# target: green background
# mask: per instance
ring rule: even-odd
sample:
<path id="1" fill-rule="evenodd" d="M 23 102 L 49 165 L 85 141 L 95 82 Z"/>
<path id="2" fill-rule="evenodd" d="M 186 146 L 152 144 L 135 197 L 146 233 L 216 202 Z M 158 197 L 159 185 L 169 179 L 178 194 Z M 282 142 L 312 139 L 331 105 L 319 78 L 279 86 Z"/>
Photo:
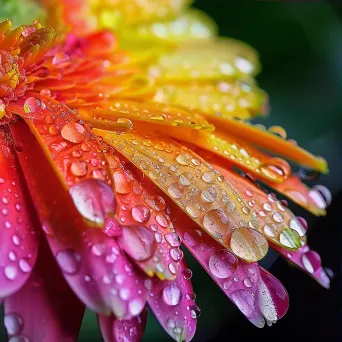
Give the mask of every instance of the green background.
<path id="1" fill-rule="evenodd" d="M 342 8 L 338 1 L 329 3 L 324 1 L 260 1 L 198 0 L 195 5 L 204 10 L 217 21 L 221 34 L 243 40 L 256 48 L 259 52 L 263 68 L 258 80 L 261 86 L 269 93 L 271 102 L 271 116 L 258 121 L 267 126 L 276 124 L 285 127 L 289 137 L 297 140 L 299 144 L 316 154 L 324 156 L 328 161 L 331 173 L 319 179 L 319 183 L 325 184 L 335 196 L 342 188 L 341 168 L 342 164 L 342 120 L 341 107 L 342 54 L 342 33 L 341 18 Z M 234 337 L 239 335 L 238 329 L 243 325 L 236 326 L 230 323 L 245 319 L 215 285 L 206 274 L 190 256 L 186 254 L 189 266 L 193 271 L 193 283 L 197 298 L 197 303 L 203 311 L 198 321 L 197 333 L 194 341 L 216 341 L 215 334 L 223 327 L 230 330 L 235 330 Z M 95 315 L 87 311 L 82 327 L 79 341 L 101 341 Z M 148 326 L 143 341 L 172 341 L 162 330 L 152 315 L 149 315 Z M 272 252 L 262 263 L 266 268 L 270 267 L 276 257 Z M 295 210 L 314 224 L 316 219 L 294 206 Z M 0 331 L 0 341 L 5 341 L 4 333 Z M 233 337 L 231 341 L 238 340 Z"/>

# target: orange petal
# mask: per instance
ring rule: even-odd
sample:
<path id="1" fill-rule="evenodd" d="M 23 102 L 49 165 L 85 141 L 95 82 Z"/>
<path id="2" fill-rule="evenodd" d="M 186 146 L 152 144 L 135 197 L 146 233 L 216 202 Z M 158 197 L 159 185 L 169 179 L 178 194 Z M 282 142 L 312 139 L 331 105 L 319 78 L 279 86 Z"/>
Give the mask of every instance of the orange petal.
<path id="1" fill-rule="evenodd" d="M 256 186 L 250 181 L 242 177 L 235 173 L 217 165 L 213 164 L 214 168 L 218 170 L 223 176 L 230 181 L 233 185 L 242 195 L 251 211 L 255 213 L 261 223 L 260 231 L 266 236 L 269 241 L 286 249 L 295 250 L 300 247 L 300 236 L 304 236 L 306 230 L 300 223 L 300 222 L 289 209 L 288 209 L 278 200 L 274 194 L 267 194 Z"/>
<path id="2" fill-rule="evenodd" d="M 314 188 L 311 189 L 304 184 L 296 174 L 292 174 L 289 178 L 286 179 L 283 183 L 277 184 L 266 182 L 267 185 L 271 187 L 275 190 L 288 198 L 297 204 L 301 206 L 315 215 L 322 216 L 326 214 L 326 208 L 328 204 L 318 189 Z"/>
<path id="3" fill-rule="evenodd" d="M 258 231 L 259 223 L 252 214 L 236 189 L 200 157 L 187 148 L 169 139 L 160 137 L 156 138 L 144 137 L 134 133 L 128 133 L 119 135 L 104 131 L 94 130 L 96 134 L 102 136 L 104 141 L 116 149 L 139 168 L 185 212 L 198 224 L 224 246 L 228 248 L 232 246 L 234 252 L 240 257 L 248 261 L 260 260 L 266 253 L 268 248 L 267 241 Z"/>
<path id="4" fill-rule="evenodd" d="M 322 158 L 313 155 L 307 151 L 301 148 L 294 143 L 255 125 L 230 118 L 214 117 L 211 116 L 207 118 L 210 122 L 214 123 L 216 127 L 219 127 L 219 133 L 222 133 L 222 136 L 235 137 L 253 145 L 254 145 L 289 159 L 299 164 L 319 171 L 323 173 L 327 173 L 328 169 L 326 161 Z"/>
<path id="5" fill-rule="evenodd" d="M 170 280 L 175 279 L 178 272 L 179 264 L 182 257 L 182 253 L 179 248 L 180 242 L 176 234 L 170 219 L 166 211 L 166 204 L 162 197 L 156 196 L 153 187 L 143 184 L 143 178 L 141 172 L 137 170 L 121 156 L 117 154 L 107 152 L 105 155 L 114 179 L 116 199 L 118 203 L 117 210 L 115 216 L 117 220 L 123 228 L 123 234 L 120 241 L 126 251 L 145 272 L 150 276 L 156 275 L 161 279 L 166 279 Z M 107 232 L 110 235 L 111 226 Z"/>

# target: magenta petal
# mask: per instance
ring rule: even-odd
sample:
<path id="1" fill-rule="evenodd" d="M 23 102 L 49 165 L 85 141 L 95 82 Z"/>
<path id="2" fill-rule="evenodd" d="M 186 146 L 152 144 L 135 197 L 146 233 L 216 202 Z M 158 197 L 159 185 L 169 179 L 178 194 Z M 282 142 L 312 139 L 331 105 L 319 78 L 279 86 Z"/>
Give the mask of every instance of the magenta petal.
<path id="1" fill-rule="evenodd" d="M 21 176 L 18 172 L 19 165 L 13 152 L 13 147 L 9 133 L 5 132 L 3 128 L 0 128 L 0 300 L 14 293 L 23 286 L 29 277 L 36 261 L 39 243 L 39 238 L 37 228 L 39 225 L 36 218 L 33 214 L 33 208 L 25 201 L 27 198 L 27 192 Z"/>
<path id="2" fill-rule="evenodd" d="M 5 300 L 5 324 L 9 337 L 15 341 L 63 342 L 76 341 L 82 320 L 84 311 L 84 306 L 73 293 L 63 278 L 45 242 L 41 248 L 37 264 L 30 278 L 24 286 L 15 294 Z"/>
<path id="3" fill-rule="evenodd" d="M 314 251 L 310 250 L 309 246 L 305 244 L 296 251 L 294 252 L 281 248 L 278 246 L 271 246 L 276 250 L 284 257 L 292 263 L 307 273 L 319 283 L 324 287 L 328 289 L 330 286 L 330 280 L 327 274 L 322 267 L 321 263 L 321 259 L 318 253 Z"/>
<path id="4" fill-rule="evenodd" d="M 151 286 L 152 288 L 148 302 L 156 317 L 167 333 L 177 341 L 191 341 L 196 331 L 196 318 L 198 317 L 200 310 L 195 304 L 195 296 L 193 292 L 192 285 L 190 280 L 192 273 L 186 266 L 184 260 L 180 264 L 180 272 L 175 280 L 171 281 L 166 280 L 162 281 L 156 278 L 151 279 Z"/>
<path id="5" fill-rule="evenodd" d="M 109 314 L 113 312 L 118 319 L 128 319 L 140 313 L 146 305 L 147 291 L 144 285 L 145 278 L 139 271 L 135 270 L 129 261 L 123 254 L 119 246 L 116 242 L 101 231 L 97 229 L 92 229 L 83 233 L 80 243 L 78 245 L 74 242 L 66 243 L 65 241 L 61 244 L 55 239 L 49 238 L 50 247 L 55 255 L 57 261 L 68 283 L 85 304 L 97 312 L 105 314 Z"/>
<path id="6" fill-rule="evenodd" d="M 143 335 L 146 327 L 147 321 L 147 310 L 145 309 L 139 315 L 128 320 L 119 320 L 112 315 L 110 316 L 98 315 L 98 320 L 101 332 L 105 342 L 139 342 Z"/>
<path id="7" fill-rule="evenodd" d="M 196 229 L 193 225 L 189 224 L 183 220 L 181 225 L 175 229 L 181 235 L 183 243 L 222 290 L 251 322 L 258 327 L 263 327 L 266 321 L 271 323 L 276 321 L 284 315 L 288 307 L 288 296 L 285 289 L 278 280 L 259 267 L 258 263 L 246 263 L 240 260 L 230 251 L 225 249 L 205 232 Z"/>

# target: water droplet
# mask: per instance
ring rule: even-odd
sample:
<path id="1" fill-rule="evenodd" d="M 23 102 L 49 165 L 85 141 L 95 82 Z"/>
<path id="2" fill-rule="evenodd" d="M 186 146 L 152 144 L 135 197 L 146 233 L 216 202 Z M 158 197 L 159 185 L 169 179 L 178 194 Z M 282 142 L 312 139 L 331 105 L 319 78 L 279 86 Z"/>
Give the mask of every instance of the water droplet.
<path id="1" fill-rule="evenodd" d="M 190 164 L 191 160 L 191 156 L 188 154 L 182 153 L 184 154 L 181 154 L 176 157 L 176 161 L 181 165 L 182 165 L 186 166 Z"/>
<path id="2" fill-rule="evenodd" d="M 88 166 L 86 162 L 82 161 L 77 161 L 72 163 L 70 169 L 71 171 L 74 175 L 79 177 L 84 176 L 86 175 L 88 170 Z"/>
<path id="3" fill-rule="evenodd" d="M 201 310 L 197 305 L 195 306 L 194 306 L 190 308 L 190 312 L 191 318 L 195 319 L 199 318 L 199 317 L 201 314 Z"/>
<path id="4" fill-rule="evenodd" d="M 278 222 L 279 223 L 283 222 L 283 218 L 281 214 L 277 212 L 275 212 L 272 217 L 273 217 L 274 221 Z"/>
<path id="5" fill-rule="evenodd" d="M 4 316 L 4 324 L 6 328 L 8 335 L 15 335 L 19 334 L 22 330 L 23 326 L 23 320 L 21 316 L 19 314 L 15 313 L 9 313 Z"/>
<path id="6" fill-rule="evenodd" d="M 269 203 L 267 202 L 266 201 L 263 205 L 264 210 L 268 211 L 272 211 L 272 205 Z"/>
<path id="7" fill-rule="evenodd" d="M 64 273 L 71 275 L 75 274 L 79 269 L 80 265 L 81 258 L 79 254 L 73 250 L 71 249 L 67 249 L 57 253 L 56 258 L 57 262 Z"/>
<path id="8" fill-rule="evenodd" d="M 80 143 L 84 141 L 87 133 L 85 128 L 80 124 L 75 122 L 70 122 L 64 126 L 63 127 L 61 131 L 61 134 L 64 139 L 70 142 L 75 143 Z"/>
<path id="9" fill-rule="evenodd" d="M 169 233 L 165 235 L 165 240 L 171 245 L 169 246 L 175 247 L 179 247 L 181 242 L 179 235 L 176 233 Z"/>
<path id="10" fill-rule="evenodd" d="M 183 276 L 185 280 L 190 280 L 192 276 L 192 271 L 189 269 L 185 269 L 182 273 Z"/>
<path id="11" fill-rule="evenodd" d="M 8 342 L 30 342 L 28 338 L 22 335 L 16 335 L 18 336 L 14 336 L 10 338 Z"/>
<path id="12" fill-rule="evenodd" d="M 5 266 L 4 270 L 4 274 L 6 278 L 10 280 L 14 280 L 16 278 L 17 274 L 17 268 L 15 266 L 11 265 L 6 265 L 8 266 Z"/>
<path id="13" fill-rule="evenodd" d="M 321 266 L 321 259 L 318 253 L 314 251 L 309 251 L 302 255 L 302 262 L 304 267 L 307 271 L 308 273 L 312 274 L 318 270 Z"/>
<path id="14" fill-rule="evenodd" d="M 130 290 L 127 288 L 121 288 L 119 291 L 119 295 L 122 300 L 128 300 L 130 296 Z"/>
<path id="15" fill-rule="evenodd" d="M 207 183 L 213 183 L 215 182 L 216 176 L 215 172 L 211 171 L 207 171 L 202 174 L 202 179 Z"/>
<path id="16" fill-rule="evenodd" d="M 175 306 L 179 304 L 180 301 L 182 296 L 181 291 L 177 285 L 175 284 L 173 284 L 168 286 L 163 289 L 163 299 L 166 304 L 171 306 Z"/>
<path id="17" fill-rule="evenodd" d="M 120 194 L 129 194 L 131 190 L 131 187 L 130 182 L 127 176 L 121 172 L 120 171 L 116 171 L 113 176 L 114 178 L 115 190 Z"/>
<path id="18" fill-rule="evenodd" d="M 300 247 L 300 239 L 299 234 L 294 230 L 289 228 L 285 228 L 280 234 L 280 236 L 279 240 L 281 244 L 289 248 L 295 249 Z"/>
<path id="19" fill-rule="evenodd" d="M 229 228 L 229 221 L 228 217 L 224 212 L 222 209 L 213 209 L 209 211 L 208 211 L 204 217 L 203 220 L 203 224 L 204 228 L 208 230 L 208 232 L 214 235 L 222 236 L 222 235 L 226 234 Z"/>
<path id="20" fill-rule="evenodd" d="M 284 139 L 288 138 L 287 137 L 287 134 L 284 128 L 283 128 L 279 126 L 273 126 L 268 129 L 270 132 L 275 134 L 279 136 Z"/>
<path id="21" fill-rule="evenodd" d="M 305 228 L 299 218 L 294 218 L 290 220 L 290 228 L 296 231 L 299 235 L 300 236 L 304 236 L 306 232 L 306 226 Z"/>
<path id="22" fill-rule="evenodd" d="M 176 274 L 177 272 L 177 268 L 175 264 L 174 263 L 170 263 L 168 266 L 169 270 L 172 274 Z"/>
<path id="23" fill-rule="evenodd" d="M 70 190 L 70 194 L 77 209 L 82 216 L 91 221 L 98 224 L 103 224 L 106 217 L 114 213 L 116 209 L 116 203 L 115 199 L 114 194 L 110 186 L 103 181 L 96 179 L 87 179 L 72 186 Z"/>
<path id="24" fill-rule="evenodd" d="M 321 185 L 315 185 L 309 192 L 309 196 L 316 204 L 320 209 L 324 209 L 331 203 L 331 199 L 332 199 L 331 193 L 325 186 Z"/>
<path id="25" fill-rule="evenodd" d="M 21 240 L 18 235 L 13 235 L 12 237 L 12 241 L 14 245 L 19 246 L 21 242 Z"/>
<path id="26" fill-rule="evenodd" d="M 55 54 L 52 60 L 52 64 L 55 65 L 60 65 L 69 62 L 71 59 L 70 55 L 67 54 L 63 52 L 59 52 Z"/>
<path id="27" fill-rule="evenodd" d="M 127 254 L 135 260 L 140 261 L 146 260 L 152 257 L 156 249 L 156 243 L 154 234 L 150 230 L 145 227 L 141 226 L 123 226 L 123 232 L 121 241 Z"/>
<path id="28" fill-rule="evenodd" d="M 268 225 L 265 225 L 264 227 L 264 231 L 266 235 L 270 237 L 274 237 L 275 235 L 272 228 Z"/>
<path id="29" fill-rule="evenodd" d="M 180 261 L 182 259 L 183 255 L 182 251 L 178 248 L 172 248 L 170 251 L 170 255 L 172 259 L 176 261 Z"/>
<path id="30" fill-rule="evenodd" d="M 130 313 L 134 316 L 136 316 L 140 314 L 144 308 L 145 304 L 144 301 L 138 298 L 136 299 L 132 299 L 128 304 L 128 308 Z"/>
<path id="31" fill-rule="evenodd" d="M 41 108 L 41 103 L 40 99 L 34 97 L 30 97 L 26 99 L 24 103 L 24 112 L 27 113 L 34 113 L 40 110 Z"/>
<path id="32" fill-rule="evenodd" d="M 140 223 L 146 223 L 149 219 L 151 215 L 151 212 L 149 208 L 148 208 L 144 205 L 137 205 L 132 208 L 131 213 L 134 220 Z"/>
<path id="33" fill-rule="evenodd" d="M 237 260 L 235 256 L 233 254 L 226 250 L 219 250 L 221 251 L 217 251 L 213 254 L 211 256 L 209 260 L 209 268 L 212 273 L 214 276 L 222 279 L 230 277 L 236 271 L 237 267 Z"/>
<path id="34" fill-rule="evenodd" d="M 26 258 L 24 258 L 19 260 L 19 268 L 20 268 L 22 272 L 27 273 L 31 272 L 32 271 L 32 267 L 31 266 Z"/>
<path id="35" fill-rule="evenodd" d="M 184 186 L 179 183 L 172 183 L 168 188 L 168 192 L 173 198 L 178 199 L 182 197 L 184 193 Z"/>
<path id="36" fill-rule="evenodd" d="M 243 282 L 246 287 L 248 288 L 252 287 L 253 284 L 251 278 L 247 277 L 248 278 L 245 278 Z"/>
<path id="37" fill-rule="evenodd" d="M 242 289 L 236 291 L 231 294 L 231 298 L 233 302 L 246 317 L 250 317 L 253 313 L 255 309 L 255 300 L 251 293 L 250 293 L 246 290 Z"/>
<path id="38" fill-rule="evenodd" d="M 217 193 L 215 189 L 211 187 L 208 188 L 203 190 L 201 194 L 201 198 L 204 202 L 211 203 L 215 201 L 217 197 Z"/>
<path id="39" fill-rule="evenodd" d="M 165 200 L 160 196 L 153 196 L 152 198 L 148 197 L 145 198 L 145 201 L 148 206 L 153 210 L 156 212 L 161 212 L 165 210 L 166 206 Z"/>
<path id="40" fill-rule="evenodd" d="M 106 246 L 105 244 L 97 243 L 98 244 L 94 244 L 91 249 L 92 253 L 96 256 L 102 256 L 106 251 Z"/>

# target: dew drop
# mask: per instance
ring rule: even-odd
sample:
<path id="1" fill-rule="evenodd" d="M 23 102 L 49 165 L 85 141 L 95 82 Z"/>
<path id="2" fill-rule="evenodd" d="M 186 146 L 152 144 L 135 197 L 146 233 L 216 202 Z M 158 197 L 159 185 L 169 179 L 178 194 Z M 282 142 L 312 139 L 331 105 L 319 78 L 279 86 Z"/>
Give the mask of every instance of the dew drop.
<path id="1" fill-rule="evenodd" d="M 180 238 L 177 233 L 169 233 L 165 235 L 165 240 L 168 242 L 170 246 L 175 247 L 179 247 L 181 242 Z"/>
<path id="2" fill-rule="evenodd" d="M 90 221 L 99 224 L 103 224 L 106 217 L 114 213 L 116 209 L 116 203 L 115 199 L 114 194 L 110 186 L 103 181 L 96 179 L 87 179 L 72 186 L 70 190 L 70 194 L 77 209 L 81 215 Z"/>
<path id="3" fill-rule="evenodd" d="M 130 313 L 134 316 L 136 316 L 140 314 L 144 308 L 145 303 L 144 302 L 144 301 L 138 298 L 136 299 L 132 299 L 128 304 L 128 309 Z"/>
<path id="4" fill-rule="evenodd" d="M 81 259 L 80 255 L 78 253 L 71 249 L 67 249 L 57 253 L 56 258 L 57 262 L 62 270 L 65 274 L 72 275 L 76 274 L 79 269 L 80 265 Z"/>
<path id="5" fill-rule="evenodd" d="M 94 244 L 91 249 L 92 253 L 96 256 L 102 256 L 106 251 L 106 246 L 105 244 L 97 243 L 98 244 Z"/>
<path id="6" fill-rule="evenodd" d="M 17 274 L 17 269 L 16 267 L 12 265 L 9 265 L 4 268 L 4 273 L 5 277 L 9 280 L 14 280 L 16 278 Z"/>
<path id="7" fill-rule="evenodd" d="M 20 268 L 22 272 L 27 273 L 31 272 L 32 271 L 32 267 L 31 266 L 26 258 L 24 258 L 19 260 L 19 268 Z"/>
<path id="8" fill-rule="evenodd" d="M 174 199 L 178 199 L 182 197 L 184 193 L 184 186 L 179 183 L 171 183 L 168 188 L 168 192 Z"/>
<path id="9" fill-rule="evenodd" d="M 191 318 L 195 319 L 199 318 L 199 317 L 201 314 L 201 310 L 197 305 L 190 308 L 190 314 Z"/>
<path id="10" fill-rule="evenodd" d="M 179 304 L 180 301 L 182 296 L 181 291 L 177 285 L 175 284 L 173 284 L 168 286 L 163 289 L 163 299 L 166 304 L 171 306 L 175 306 Z"/>
<path id="11" fill-rule="evenodd" d="M 61 131 L 61 134 L 64 139 L 70 142 L 75 143 L 80 143 L 84 141 L 87 133 L 85 128 L 80 124 L 75 122 L 70 122 L 64 126 L 63 127 Z"/>
<path id="12" fill-rule="evenodd" d="M 191 156 L 188 154 L 183 153 L 181 154 L 176 157 L 176 161 L 181 165 L 186 166 L 190 164 L 191 160 Z"/>
<path id="13" fill-rule="evenodd" d="M 15 313 L 9 313 L 4 316 L 4 324 L 6 328 L 8 335 L 15 335 L 19 334 L 22 330 L 23 326 L 23 320 L 21 316 L 19 314 Z"/>
<path id="14" fill-rule="evenodd" d="M 300 239 L 299 234 L 294 230 L 289 228 L 285 228 L 280 234 L 280 236 L 279 240 L 281 244 L 289 248 L 295 249 L 296 248 L 300 247 Z"/>
<path id="15" fill-rule="evenodd" d="M 211 187 L 208 188 L 203 190 L 201 194 L 201 198 L 204 202 L 209 203 L 211 203 L 215 201 L 217 197 L 217 193 L 215 189 Z"/>
<path id="16" fill-rule="evenodd" d="M 84 176 L 86 175 L 88 170 L 88 166 L 86 162 L 82 161 L 77 161 L 72 163 L 70 169 L 73 174 L 78 177 Z"/>
<path id="17" fill-rule="evenodd" d="M 190 280 L 192 276 L 192 271 L 189 269 L 185 269 L 182 273 L 183 276 L 185 280 Z"/>
<path id="18" fill-rule="evenodd" d="M 304 236 L 306 232 L 306 228 L 302 223 L 299 218 L 294 218 L 290 220 L 290 228 L 296 231 L 299 235 L 300 236 Z"/>
<path id="19" fill-rule="evenodd" d="M 321 266 L 321 259 L 318 253 L 314 251 L 309 251 L 302 255 L 302 262 L 304 267 L 307 271 L 308 273 L 312 274 L 318 270 Z"/>
<path id="20" fill-rule="evenodd" d="M 248 278 L 245 278 L 243 282 L 246 287 L 248 288 L 252 287 L 253 284 L 251 278 L 247 277 Z"/>
<path id="21" fill-rule="evenodd" d="M 180 261 L 182 259 L 183 255 L 182 251 L 178 248 L 172 248 L 170 251 L 170 255 L 172 259 L 176 261 Z"/>
<path id="22" fill-rule="evenodd" d="M 202 180 L 206 182 L 207 183 L 214 183 L 215 181 L 216 176 L 215 172 L 211 171 L 207 171 L 202 174 Z"/>
<path id="23" fill-rule="evenodd" d="M 237 260 L 235 256 L 233 254 L 226 250 L 220 250 L 211 255 L 210 259 L 209 260 L 209 268 L 213 275 L 218 278 L 224 279 L 230 277 L 236 271 L 237 267 Z"/>
<path id="24" fill-rule="evenodd" d="M 41 109 L 41 103 L 40 99 L 34 97 L 30 97 L 26 99 L 24 103 L 24 112 L 27 113 L 34 113 Z"/>
<path id="25" fill-rule="evenodd" d="M 204 217 L 203 220 L 203 225 L 206 230 L 210 233 L 217 236 L 221 236 L 227 233 L 229 226 L 229 221 L 228 217 L 224 212 L 222 209 L 213 209 L 209 211 L 208 211 Z"/>
<path id="26" fill-rule="evenodd" d="M 144 205 L 137 205 L 132 208 L 131 213 L 134 220 L 140 223 L 146 223 L 149 219 L 151 215 L 151 212 L 149 208 L 148 208 Z"/>

